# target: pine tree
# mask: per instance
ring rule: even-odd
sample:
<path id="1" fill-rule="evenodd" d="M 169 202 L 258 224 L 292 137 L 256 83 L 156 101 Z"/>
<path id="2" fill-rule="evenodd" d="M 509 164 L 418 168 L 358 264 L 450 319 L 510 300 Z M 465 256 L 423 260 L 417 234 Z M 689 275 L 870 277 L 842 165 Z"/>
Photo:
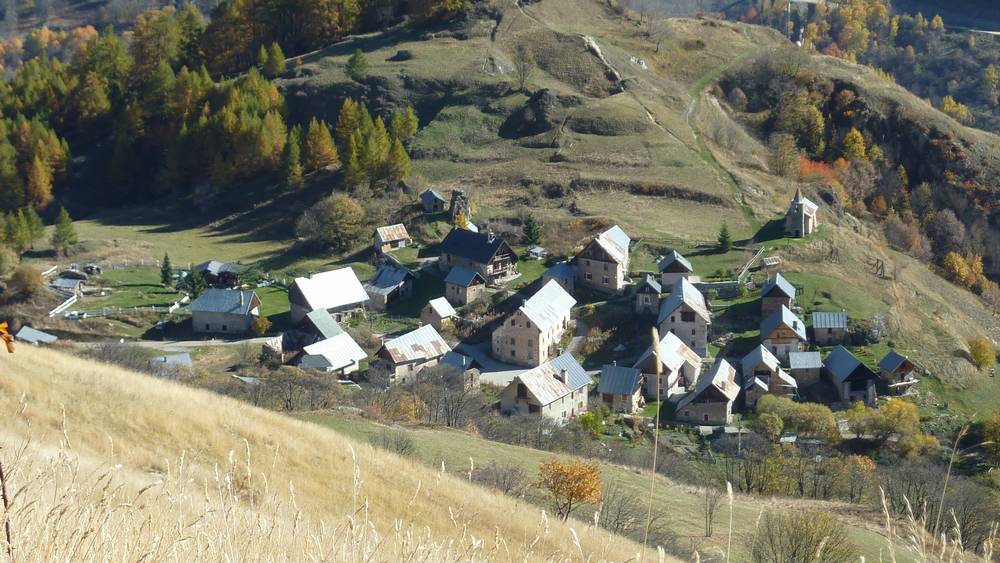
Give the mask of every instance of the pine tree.
<path id="1" fill-rule="evenodd" d="M 541 241 L 541 226 L 532 214 L 528 214 L 525 219 L 523 228 L 525 244 L 538 245 Z"/>
<path id="2" fill-rule="evenodd" d="M 360 156 L 361 163 L 372 182 L 382 178 L 386 175 L 385 167 L 391 145 L 387 131 L 381 117 L 377 117 L 371 132 L 365 139 Z"/>
<path id="3" fill-rule="evenodd" d="M 39 240 L 44 235 L 45 227 L 43 220 L 37 212 L 34 207 L 29 206 L 24 214 L 27 222 L 29 233 L 31 238 L 30 243 L 30 247 L 33 248 L 35 241 Z"/>
<path id="4" fill-rule="evenodd" d="M 847 134 L 844 139 L 841 155 L 849 161 L 861 161 L 866 160 L 866 150 L 864 138 L 860 132 L 856 128 L 852 128 Z"/>
<path id="5" fill-rule="evenodd" d="M 336 133 L 338 145 L 342 151 L 346 152 L 348 143 L 352 135 L 355 135 L 358 131 L 360 118 L 358 105 L 351 97 L 344 100 L 340 109 L 336 126 Z"/>
<path id="6" fill-rule="evenodd" d="M 52 171 L 50 166 L 36 155 L 29 165 L 27 173 L 27 201 L 29 205 L 40 207 L 44 207 L 52 200 Z"/>
<path id="7" fill-rule="evenodd" d="M 268 52 L 265 46 L 261 44 L 258 51 L 257 62 L 257 67 L 263 69 L 268 61 Z"/>
<path id="8" fill-rule="evenodd" d="M 346 67 L 346 73 L 354 81 L 359 82 L 367 78 L 369 65 L 364 53 L 360 49 L 356 49 L 348 61 Z"/>
<path id="9" fill-rule="evenodd" d="M 267 51 L 265 63 L 262 70 L 265 77 L 272 78 L 281 75 L 286 69 L 285 56 L 278 43 L 274 41 Z"/>
<path id="10" fill-rule="evenodd" d="M 297 125 L 290 130 L 285 148 L 284 163 L 284 171 L 286 183 L 291 186 L 297 187 L 301 185 L 303 180 L 303 169 L 301 161 L 301 127 Z"/>
<path id="11" fill-rule="evenodd" d="M 387 163 L 388 177 L 391 183 L 397 183 L 403 180 L 410 174 L 411 168 L 411 161 L 401 141 L 397 138 L 393 142 L 388 156 Z"/>
<path id="12" fill-rule="evenodd" d="M 74 99 L 77 114 L 80 120 L 87 122 L 96 120 L 106 115 L 111 110 L 111 104 L 108 94 L 108 89 L 104 81 L 94 72 L 87 72 L 76 91 Z"/>
<path id="13" fill-rule="evenodd" d="M 306 133 L 305 150 L 305 165 L 307 170 L 316 170 L 334 164 L 338 161 L 338 154 L 331 135 L 326 123 L 313 118 L 310 122 Z"/>
<path id="14" fill-rule="evenodd" d="M 6 239 L 7 245 L 20 254 L 29 248 L 31 243 L 31 237 L 29 227 L 22 211 L 19 209 L 17 213 L 10 213 L 6 219 Z"/>
<path id="15" fill-rule="evenodd" d="M 168 255 L 166 252 L 161 263 L 160 276 L 161 285 L 168 287 L 172 284 L 173 272 L 172 266 Z"/>
<path id="16" fill-rule="evenodd" d="M 67 250 L 78 242 L 77 235 L 73 226 L 72 220 L 66 209 L 61 207 L 56 222 L 54 231 L 51 238 L 52 247 L 59 253 L 65 254 Z"/>
<path id="17" fill-rule="evenodd" d="M 720 252 L 727 253 L 732 250 L 733 244 L 730 232 L 727 223 L 723 223 L 718 234 L 718 247 Z"/>
<path id="18" fill-rule="evenodd" d="M 417 130 L 419 122 L 412 106 L 408 106 L 405 110 L 396 109 L 392 113 L 390 124 L 390 133 L 392 137 L 401 140 L 404 144 L 409 142 L 415 134 Z"/>
<path id="19" fill-rule="evenodd" d="M 190 297 L 193 300 L 200 296 L 207 288 L 207 283 L 201 273 L 192 266 L 187 275 L 185 283 Z"/>

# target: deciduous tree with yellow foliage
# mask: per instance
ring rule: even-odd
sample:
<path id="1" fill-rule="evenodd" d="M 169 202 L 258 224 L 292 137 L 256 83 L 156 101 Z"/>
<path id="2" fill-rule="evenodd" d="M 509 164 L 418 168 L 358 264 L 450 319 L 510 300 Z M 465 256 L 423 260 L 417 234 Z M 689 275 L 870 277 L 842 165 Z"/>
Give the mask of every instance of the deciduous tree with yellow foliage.
<path id="1" fill-rule="evenodd" d="M 601 497 L 602 485 L 599 468 L 597 462 L 572 461 L 574 460 L 562 461 L 554 458 L 540 463 L 537 486 L 542 489 L 549 495 L 558 516 L 563 521 L 567 520 L 573 509 L 582 504 L 599 502 Z"/>

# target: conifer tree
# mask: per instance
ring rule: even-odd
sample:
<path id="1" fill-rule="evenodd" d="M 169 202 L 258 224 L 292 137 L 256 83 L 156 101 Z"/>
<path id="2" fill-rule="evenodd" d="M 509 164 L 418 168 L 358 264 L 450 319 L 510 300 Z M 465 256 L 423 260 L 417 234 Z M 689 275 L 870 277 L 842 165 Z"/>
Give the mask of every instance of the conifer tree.
<path id="1" fill-rule="evenodd" d="M 57 217 L 54 231 L 51 238 L 51 243 L 54 249 L 59 253 L 65 254 L 69 247 L 77 244 L 78 240 L 77 235 L 70 216 L 65 208 L 61 208 Z"/>
<path id="2" fill-rule="evenodd" d="M 192 266 L 186 277 L 185 284 L 192 300 L 195 299 L 203 293 L 207 287 L 207 283 L 202 274 Z"/>
<path id="3" fill-rule="evenodd" d="M 347 62 L 346 71 L 348 76 L 354 81 L 359 82 L 367 78 L 369 65 L 364 53 L 360 49 L 356 49 Z"/>
<path id="4" fill-rule="evenodd" d="M 849 161 L 857 161 L 866 160 L 866 150 L 864 138 L 860 132 L 856 128 L 852 128 L 847 134 L 844 139 L 841 155 Z"/>
<path id="5" fill-rule="evenodd" d="M 268 61 L 268 52 L 265 46 L 261 44 L 258 51 L 257 62 L 257 66 L 262 69 L 264 68 Z"/>
<path id="6" fill-rule="evenodd" d="M 718 243 L 720 252 L 727 253 L 732 250 L 733 243 L 727 223 L 723 223 L 718 234 Z"/>
<path id="7" fill-rule="evenodd" d="M 171 263 L 168 255 L 166 252 L 161 263 L 160 276 L 161 285 L 168 288 L 172 283 L 173 272 Z"/>
<path id="8" fill-rule="evenodd" d="M 524 234 L 524 242 L 527 244 L 531 244 L 536 245 L 540 243 L 541 239 L 541 227 L 533 214 L 528 214 L 525 219 L 523 228 Z"/>
<path id="9" fill-rule="evenodd" d="M 368 178 L 360 162 L 358 154 L 357 144 L 353 134 L 348 141 L 348 147 L 347 158 L 344 169 L 344 179 L 347 186 L 352 187 L 360 185 L 365 182 Z"/>
<path id="10" fill-rule="evenodd" d="M 390 147 L 389 136 L 381 117 L 377 117 L 370 134 L 365 138 L 365 142 L 361 146 L 360 158 L 362 166 L 372 182 L 385 177 L 385 167 Z"/>
<path id="11" fill-rule="evenodd" d="M 291 186 L 297 187 L 301 185 L 303 180 L 303 169 L 301 159 L 301 138 L 302 134 L 300 126 L 297 125 L 293 127 L 289 133 L 285 149 L 284 162 L 284 171 L 286 183 Z"/>
<path id="12" fill-rule="evenodd" d="M 20 254 L 29 248 L 31 243 L 31 237 L 29 227 L 22 211 L 19 209 L 17 213 L 10 213 L 6 219 L 6 242 L 16 253 Z"/>
<path id="13" fill-rule="evenodd" d="M 393 111 L 390 124 L 390 133 L 393 138 L 399 139 L 405 144 L 409 142 L 413 137 L 417 130 L 419 122 L 412 106 L 409 106 L 404 110 L 397 109 Z"/>
<path id="14" fill-rule="evenodd" d="M 358 105 L 351 97 L 344 100 L 340 109 L 336 126 L 336 134 L 338 145 L 342 151 L 346 152 L 348 143 L 352 135 L 355 135 L 358 131 L 360 117 Z"/>
<path id="15" fill-rule="evenodd" d="M 387 164 L 388 177 L 390 181 L 395 184 L 403 180 L 410 174 L 411 168 L 411 161 L 401 141 L 397 138 L 392 141 L 392 146 L 388 155 Z"/>
<path id="16" fill-rule="evenodd" d="M 280 46 L 277 42 L 273 42 L 267 51 L 266 55 L 266 59 L 262 69 L 265 77 L 272 78 L 281 75 L 286 69 L 285 56 Z"/>
<path id="17" fill-rule="evenodd" d="M 25 212 L 25 216 L 29 232 L 31 238 L 30 243 L 30 247 L 33 248 L 35 242 L 43 236 L 45 228 L 44 222 L 33 206 L 29 206 Z"/>
<path id="18" fill-rule="evenodd" d="M 46 206 L 52 200 L 52 174 L 51 167 L 36 155 L 29 165 L 27 173 L 27 201 L 29 205 L 40 207 Z"/>
<path id="19" fill-rule="evenodd" d="M 310 122 L 306 133 L 305 150 L 305 164 L 307 170 L 316 170 L 334 164 L 338 161 L 338 154 L 329 130 L 324 122 L 313 118 Z"/>

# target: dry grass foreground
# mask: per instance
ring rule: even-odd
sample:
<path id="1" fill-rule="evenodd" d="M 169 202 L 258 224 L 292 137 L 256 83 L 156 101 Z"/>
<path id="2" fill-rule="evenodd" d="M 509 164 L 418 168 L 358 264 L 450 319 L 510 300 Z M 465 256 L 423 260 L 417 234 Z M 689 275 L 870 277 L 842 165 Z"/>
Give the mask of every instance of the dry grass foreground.
<path id="1" fill-rule="evenodd" d="M 50 350 L 21 346 L 14 355 L 0 356 L 0 456 L 7 470 L 13 552 L 15 561 L 239 560 L 446 561 L 487 560 L 628 560 L 640 557 L 641 546 L 581 522 L 562 523 L 545 517 L 541 511 L 414 462 L 350 441 L 338 433 L 212 394 Z M 0 530 L 0 562 L 10 558 Z M 663 559 L 650 550 L 644 560 Z"/>

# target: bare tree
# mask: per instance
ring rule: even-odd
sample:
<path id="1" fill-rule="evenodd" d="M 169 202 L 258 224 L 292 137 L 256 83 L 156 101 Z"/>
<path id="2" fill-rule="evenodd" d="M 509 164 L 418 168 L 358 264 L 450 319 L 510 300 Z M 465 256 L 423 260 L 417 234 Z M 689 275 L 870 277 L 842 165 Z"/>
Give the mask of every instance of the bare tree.
<path id="1" fill-rule="evenodd" d="M 715 517 L 722 500 L 722 491 L 716 487 L 707 486 L 702 489 L 701 496 L 701 510 L 704 518 L 705 532 L 705 537 L 712 537 Z"/>
<path id="2" fill-rule="evenodd" d="M 492 460 L 486 467 L 476 470 L 473 475 L 474 481 L 508 496 L 518 497 L 522 496 L 529 484 L 526 471 L 518 465 L 510 463 L 498 463 Z"/>
<path id="3" fill-rule="evenodd" d="M 514 77 L 517 82 L 519 90 L 524 91 L 528 82 L 532 75 L 535 67 L 535 63 L 532 51 L 526 44 L 519 44 L 516 49 L 513 61 L 514 69 Z"/>

